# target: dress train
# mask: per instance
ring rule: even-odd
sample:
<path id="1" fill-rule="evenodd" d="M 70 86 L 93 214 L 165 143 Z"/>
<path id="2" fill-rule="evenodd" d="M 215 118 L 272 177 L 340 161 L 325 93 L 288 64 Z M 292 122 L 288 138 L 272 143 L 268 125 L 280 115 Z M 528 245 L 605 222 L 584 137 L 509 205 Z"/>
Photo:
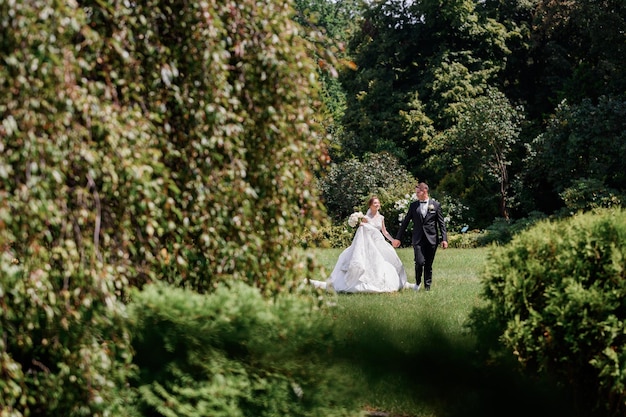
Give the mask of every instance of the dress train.
<path id="1" fill-rule="evenodd" d="M 406 273 L 401 261 L 392 245 L 386 241 L 381 233 L 380 226 L 374 222 L 361 224 L 357 229 L 351 245 L 342 252 L 328 280 L 324 281 L 310 280 L 311 284 L 319 288 L 340 292 L 355 293 L 360 292 L 373 293 L 392 292 L 415 286 L 407 282 Z"/>

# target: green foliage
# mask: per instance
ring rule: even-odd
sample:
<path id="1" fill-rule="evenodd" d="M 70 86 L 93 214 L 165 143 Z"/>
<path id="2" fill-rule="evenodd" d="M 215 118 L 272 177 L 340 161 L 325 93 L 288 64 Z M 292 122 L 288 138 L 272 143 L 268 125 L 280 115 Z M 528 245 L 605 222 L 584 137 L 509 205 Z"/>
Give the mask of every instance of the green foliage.
<path id="1" fill-rule="evenodd" d="M 484 95 L 469 99 L 460 99 L 457 113 L 457 123 L 441 135 L 438 140 L 431 143 L 430 149 L 434 151 L 446 150 L 446 157 L 437 159 L 440 164 L 445 161 L 443 169 L 447 172 L 458 170 L 464 173 L 465 181 L 481 184 L 482 194 L 497 196 L 499 201 L 499 212 L 501 217 L 509 218 L 508 190 L 509 186 L 509 170 L 511 154 L 518 139 L 523 117 L 521 108 L 515 108 L 502 92 L 489 87 Z"/>
<path id="2" fill-rule="evenodd" d="M 342 221 L 356 210 L 365 212 L 367 208 L 367 202 L 372 195 L 377 195 L 381 203 L 381 211 L 387 218 L 387 212 L 398 199 L 414 189 L 415 181 L 408 171 L 401 166 L 396 158 L 386 152 L 378 154 L 368 154 L 361 160 L 354 158 L 332 166 L 328 174 L 320 180 L 320 187 L 329 215 L 336 221 Z"/>
<path id="3" fill-rule="evenodd" d="M 544 1 L 536 2 L 533 24 L 535 32 L 542 34 L 541 38 L 535 40 L 533 55 L 545 58 L 538 64 L 542 66 L 539 80 L 546 90 L 542 95 L 553 98 L 562 99 L 577 103 L 584 99 L 594 100 L 603 95 L 623 94 L 626 83 L 626 77 L 623 70 L 626 60 L 626 52 L 623 40 L 623 34 L 626 29 L 626 8 L 623 2 L 616 0 L 599 2 L 592 0 L 582 0 L 570 3 Z"/>
<path id="4" fill-rule="evenodd" d="M 312 299 L 296 295 L 281 295 L 271 301 L 264 298 L 259 290 L 243 284 L 238 284 L 229 289 L 221 286 L 211 295 L 202 295 L 161 285 L 151 285 L 133 297 L 130 309 L 134 324 L 135 363 L 141 371 L 135 385 L 139 393 L 138 407 L 143 415 L 162 416 L 232 416 L 267 417 L 279 415 L 300 416 L 349 416 L 349 386 L 341 376 L 332 373 L 326 362 L 327 356 L 332 355 L 334 343 L 333 323 L 318 311 Z"/>
<path id="5" fill-rule="evenodd" d="M 558 194 L 581 178 L 599 178 L 608 187 L 620 191 L 624 184 L 623 145 L 623 112 L 620 108 L 625 86 L 623 33 L 626 22 L 626 9 L 620 1 L 597 2 L 586 0 L 568 3 L 543 1 L 459 1 L 373 2 L 364 14 L 361 26 L 349 45 L 358 69 L 344 71 L 342 79 L 346 94 L 344 147 L 356 154 L 388 149 L 416 176 L 469 205 L 478 227 L 484 227 L 496 217 L 522 217 L 534 209 L 552 213 L 563 206 Z M 465 132 L 473 133 L 472 144 L 482 131 L 458 124 L 465 102 L 487 96 L 490 85 L 502 92 L 511 103 L 522 103 L 528 116 L 519 137 L 504 159 L 486 169 L 484 155 L 452 148 L 442 133 L 457 127 L 463 140 Z M 531 146 L 531 154 L 527 161 L 524 147 L 543 132 L 557 104 L 565 98 L 571 106 L 579 106 L 589 115 L 576 122 L 560 117 L 548 130 L 559 129 L 572 135 L 571 142 L 559 140 L 554 146 L 546 141 L 546 146 Z M 487 122 L 500 121 L 495 104 L 487 99 L 488 112 L 479 112 Z M 506 123 L 496 130 L 496 136 L 507 137 L 511 132 Z M 524 177 L 522 185 L 515 190 L 508 189 L 508 181 Z M 593 136 L 597 136 L 598 149 L 583 149 Z M 460 172 L 460 163 L 468 165 L 468 169 Z M 613 98 L 608 106 L 603 96 Z M 576 178 L 571 178 L 571 168 L 575 168 Z M 469 169 L 472 163 L 482 169 Z"/>
<path id="6" fill-rule="evenodd" d="M 476 248 L 480 246 L 481 231 L 473 230 L 465 233 L 457 233 L 448 231 L 447 236 L 448 240 L 448 244 L 450 248 Z"/>
<path id="7" fill-rule="evenodd" d="M 566 210 L 574 213 L 583 210 L 587 210 L 599 208 L 608 208 L 621 206 L 625 200 L 626 195 L 620 195 L 618 191 L 605 186 L 602 182 L 596 179 L 588 179 L 582 178 L 571 186 L 565 189 L 560 195 L 565 203 Z"/>
<path id="8" fill-rule="evenodd" d="M 527 217 L 515 220 L 508 220 L 501 218 L 496 218 L 491 225 L 487 227 L 478 239 L 480 246 L 486 246 L 492 243 L 501 244 L 509 243 L 516 235 L 531 227 L 536 223 L 546 218 L 546 214 L 539 212 L 531 212 Z"/>
<path id="9" fill-rule="evenodd" d="M 89 269 L 74 263 L 62 268 L 55 267 L 63 253 L 60 247 L 51 253 L 43 248 L 37 253 L 25 258 L 19 258 L 17 252 L 10 249 L 5 231 L 0 229 L 0 311 L 0 415 L 10 417 L 45 416 L 55 415 L 72 417 L 85 416 L 132 415 L 126 406 L 132 399 L 125 387 L 126 379 L 132 374 L 130 340 L 126 325 L 125 307 L 115 297 L 116 270 L 109 267 Z M 79 253 L 69 244 L 65 248 L 77 259 Z M 5 219 L 2 215 L 1 225 Z"/>
<path id="10" fill-rule="evenodd" d="M 294 6 L 297 12 L 294 19 L 304 27 L 306 37 L 311 39 L 318 49 L 314 54 L 318 60 L 321 85 L 321 100 L 329 117 L 323 121 L 326 129 L 330 136 L 329 149 L 330 157 L 334 158 L 343 154 L 341 147 L 341 138 L 343 134 L 343 127 L 341 123 L 345 109 L 345 93 L 337 76 L 337 70 L 333 65 L 344 68 L 353 65 L 346 56 L 345 44 L 358 26 L 358 15 L 362 9 L 361 0 L 345 0 L 340 2 L 328 0 L 294 0 Z M 313 36 L 320 31 L 326 35 L 325 40 Z M 330 52 L 334 56 L 328 58 Z"/>
<path id="11" fill-rule="evenodd" d="M 580 214 L 566 220 L 540 223 L 515 237 L 510 244 L 493 250 L 483 277 L 483 298 L 487 304 L 473 312 L 473 328 L 483 339 L 484 346 L 494 349 L 492 353 L 503 352 L 497 345 L 496 336 L 506 350 L 512 351 L 528 372 L 544 372 L 555 377 L 565 386 L 571 387 L 582 404 L 592 403 L 601 415 L 623 415 L 626 404 L 626 345 L 624 325 L 626 318 L 623 301 L 626 295 L 625 263 L 626 255 L 626 211 L 618 209 Z"/>
<path id="12" fill-rule="evenodd" d="M 43 248 L 57 254 L 55 267 L 73 269 L 99 261 L 117 271 L 118 290 L 159 278 L 200 291 L 210 291 L 220 281 L 240 280 L 256 284 L 269 294 L 293 288 L 293 278 L 309 273 L 291 250 L 293 235 L 321 223 L 323 209 L 316 194 L 313 176 L 324 153 L 322 129 L 317 123 L 317 65 L 307 54 L 315 48 L 302 38 L 288 3 L 270 1 L 197 1 L 141 0 L 129 5 L 94 1 L 52 2 L 37 0 L 26 2 L 0 2 L 2 32 L 0 78 L 0 204 L 9 214 L 5 226 L 14 237 L 11 246 L 20 260 Z"/>
<path id="13" fill-rule="evenodd" d="M 622 194 L 626 191 L 626 101 L 621 98 L 602 97 L 595 105 L 590 99 L 578 104 L 561 103 L 545 132 L 537 137 L 532 144 L 530 157 L 528 161 L 529 167 L 534 173 L 532 178 L 541 178 L 541 183 L 545 183 L 545 188 L 554 195 L 562 192 L 567 204 L 579 205 L 573 195 L 577 190 L 583 191 L 580 187 L 588 181 L 588 189 L 585 193 L 592 192 L 597 193 L 604 189 L 610 192 L 615 191 Z M 564 191 L 572 186 L 571 191 Z"/>
<path id="14" fill-rule="evenodd" d="M 441 202 L 448 233 L 453 232 L 460 232 L 465 226 L 469 227 L 474 225 L 474 219 L 469 213 L 469 207 L 457 199 L 455 199 L 446 194 L 443 194 L 439 200 Z"/>
<path id="15" fill-rule="evenodd" d="M 323 153 L 323 139 L 316 121 L 317 96 L 316 65 L 307 55 L 310 48 L 300 36 L 289 5 L 270 1 L 191 1 L 147 0 L 130 3 L 89 1 L 73 2 L 50 1 L 0 2 L 0 247 L 2 251 L 0 287 L 1 328 L 0 349 L 0 409 L 10 417 L 46 415 L 72 416 L 131 415 L 132 394 L 124 384 L 133 369 L 121 298 L 128 302 L 129 287 L 160 279 L 209 293 L 219 282 L 240 280 L 258 286 L 265 296 L 296 288 L 294 278 L 303 279 L 310 271 L 291 245 L 295 233 L 319 224 L 322 214 L 312 176 Z M 261 404 L 249 401 L 260 409 L 273 410 L 273 403 Z M 264 387 L 268 383 L 259 377 L 254 384 Z"/>
<path id="16" fill-rule="evenodd" d="M 402 164 L 409 167 L 412 173 L 420 177 L 427 177 L 423 163 L 428 155 L 425 146 L 437 131 L 452 126 L 459 102 L 463 99 L 481 94 L 504 66 L 504 60 L 509 51 L 506 45 L 507 33 L 504 26 L 481 11 L 474 1 L 462 0 L 452 2 L 424 1 L 407 3 L 393 1 L 373 2 L 364 14 L 364 22 L 351 41 L 349 50 L 353 55 L 358 69 L 345 71 L 341 79 L 347 93 L 344 126 L 347 132 L 344 146 L 357 154 L 387 149 L 399 157 Z"/>
<path id="17" fill-rule="evenodd" d="M 607 168 L 606 159 L 623 161 L 619 123 L 625 119 L 619 115 L 613 120 L 624 92 L 624 46 L 622 41 L 626 18 L 626 8 L 617 0 L 598 2 L 587 0 L 569 3 L 525 0 L 476 2 L 464 0 L 445 2 L 427 0 L 410 2 L 394 1 L 374 2 L 356 12 L 359 29 L 350 40 L 348 52 L 353 58 L 357 68 L 346 68 L 341 77 L 347 104 L 341 132 L 333 137 L 333 145 L 343 146 L 343 153 L 333 148 L 332 156 L 341 158 L 386 150 L 395 155 L 413 174 L 469 206 L 477 227 L 485 227 L 496 217 L 522 217 L 534 209 L 552 214 L 563 206 L 559 194 L 581 178 L 599 178 L 608 187 L 620 191 L 624 183 L 624 164 Z M 450 147 L 444 132 L 456 127 L 463 140 L 465 131 L 472 134 L 471 146 L 483 132 L 458 123 L 466 101 L 490 105 L 473 117 L 488 127 L 500 124 L 495 136 L 507 137 L 511 132 L 510 125 L 498 117 L 501 100 L 491 100 L 490 87 L 499 90 L 511 104 L 524 104 L 528 123 L 516 127 L 514 134 L 519 136 L 505 158 L 487 167 L 483 154 Z M 526 146 L 545 130 L 557 104 L 564 99 L 572 106 L 597 106 L 589 112 L 589 123 L 572 122 L 561 117 L 555 126 L 579 137 L 567 146 L 530 146 L 531 154 L 525 162 Z M 582 146 L 592 134 L 612 143 L 578 162 L 575 158 L 587 154 Z M 571 178 L 567 175 L 573 166 L 587 164 L 589 169 Z M 305 2 L 313 11 L 329 2 Z M 603 106 L 604 97 L 613 97 L 613 105 Z M 508 180 L 520 182 L 515 190 L 508 187 Z M 467 170 L 461 170 L 460 163 L 467 165 Z"/>
<path id="18" fill-rule="evenodd" d="M 316 230 L 315 233 L 304 233 L 297 236 L 297 238 L 302 248 L 345 248 L 351 245 L 356 230 L 348 225 L 347 218 L 345 222 L 341 222 L 335 225 L 329 224 Z"/>

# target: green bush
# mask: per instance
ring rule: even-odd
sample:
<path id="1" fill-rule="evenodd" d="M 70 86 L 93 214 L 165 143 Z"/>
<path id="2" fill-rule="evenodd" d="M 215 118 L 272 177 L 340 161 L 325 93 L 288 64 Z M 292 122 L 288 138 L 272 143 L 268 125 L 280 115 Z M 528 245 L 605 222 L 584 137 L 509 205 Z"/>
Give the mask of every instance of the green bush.
<path id="1" fill-rule="evenodd" d="M 542 221 L 530 229 L 519 234 L 506 246 L 494 248 L 482 278 L 484 305 L 473 312 L 471 325 L 480 337 L 483 348 L 492 348 L 494 353 L 505 354 L 498 346 L 494 337 L 509 351 L 513 353 L 526 370 L 543 372 L 558 379 L 563 385 L 573 389 L 580 406 L 593 408 L 600 415 L 623 415 L 626 411 L 626 253 L 626 210 L 617 209 L 591 212 L 560 221 Z"/>
<path id="2" fill-rule="evenodd" d="M 313 233 L 308 231 L 297 236 L 302 248 L 345 248 L 350 246 L 355 234 L 356 230 L 348 225 L 347 222 L 343 222 L 336 225 L 326 225 L 318 229 Z"/>
<path id="3" fill-rule="evenodd" d="M 73 245 L 84 263 L 97 261 L 116 269 L 123 288 L 161 279 L 208 293 L 221 281 L 245 281 L 264 289 L 268 295 L 295 288 L 294 281 L 309 273 L 293 250 L 294 234 L 317 226 L 324 216 L 313 180 L 324 153 L 324 131 L 318 123 L 318 66 L 310 55 L 315 47 L 301 36 L 290 4 L 271 0 L 207 1 L 140 0 L 132 2 L 54 2 L 35 0 L 24 2 L 0 1 L 0 24 L 3 36 L 0 45 L 0 205 L 11 214 L 4 225 L 15 237 L 12 246 L 21 260 L 41 248 L 59 252 L 58 264 L 77 269 L 77 260 L 64 256 L 64 246 Z"/>
<path id="4" fill-rule="evenodd" d="M 239 283 L 229 290 L 222 286 L 212 294 L 202 295 L 161 285 L 148 286 L 134 297 L 130 307 L 134 325 L 135 362 L 140 371 L 135 386 L 139 394 L 138 408 L 143 415 L 172 417 L 176 416 L 249 417 L 300 416 L 346 416 L 351 414 L 342 407 L 350 403 L 349 385 L 340 375 L 332 374 L 327 359 L 332 353 L 334 343 L 332 321 L 318 311 L 312 299 L 296 295 L 282 295 L 271 301 L 264 299 L 258 289 Z"/>
<path id="5" fill-rule="evenodd" d="M 583 178 L 573 181 L 571 186 L 567 187 L 564 191 L 559 194 L 565 204 L 564 213 L 567 215 L 583 210 L 588 210 L 598 208 L 604 208 L 619 207 L 626 201 L 622 195 L 617 190 L 606 187 L 602 181 L 595 179 L 590 179 Z"/>
<path id="6" fill-rule="evenodd" d="M 476 230 L 472 231 L 469 231 L 465 233 L 459 233 L 449 232 L 447 233 L 448 243 L 449 247 L 454 248 L 475 248 L 481 246 L 479 245 L 481 234 L 481 232 Z"/>
<path id="7" fill-rule="evenodd" d="M 413 192 L 416 182 L 411 174 L 399 164 L 398 160 L 392 154 L 384 153 L 368 154 L 361 160 L 355 158 L 333 165 L 326 177 L 322 178 L 319 185 L 328 213 L 336 223 L 344 221 L 355 210 L 367 211 L 367 202 L 372 195 L 377 195 L 381 202 L 381 212 L 386 215 L 393 208 L 393 204 L 407 194 Z M 390 224 L 394 224 L 395 220 L 390 218 Z"/>
<path id="8" fill-rule="evenodd" d="M 80 268 L 78 263 L 69 264 L 62 270 L 51 267 L 60 256 L 61 248 L 57 248 L 48 260 L 44 259 L 49 253 L 41 247 L 40 253 L 43 257 L 20 258 L 12 251 L 4 233 L 0 233 L 0 303 L 0 415 L 8 417 L 47 416 L 87 417 L 119 415 L 130 416 L 128 405 L 132 399 L 126 388 L 126 379 L 132 374 L 130 339 L 126 326 L 126 311 L 124 305 L 117 301 L 114 294 L 115 272 L 112 268 L 91 269 Z M 75 247 L 65 246 L 72 256 L 78 257 Z"/>
<path id="9" fill-rule="evenodd" d="M 479 246 L 486 246 L 492 243 L 501 244 L 507 244 L 517 234 L 529 228 L 539 221 L 546 218 L 546 214 L 536 211 L 531 211 L 527 217 L 515 220 L 507 220 L 503 218 L 496 218 L 492 224 L 484 230 L 484 232 L 479 236 L 478 241 Z"/>

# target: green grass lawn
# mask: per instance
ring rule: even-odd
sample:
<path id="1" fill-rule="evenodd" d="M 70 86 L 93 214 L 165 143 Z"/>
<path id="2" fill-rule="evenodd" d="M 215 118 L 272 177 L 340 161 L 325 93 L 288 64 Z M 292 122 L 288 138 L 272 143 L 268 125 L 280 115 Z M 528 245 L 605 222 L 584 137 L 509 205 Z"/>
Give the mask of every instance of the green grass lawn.
<path id="1" fill-rule="evenodd" d="M 479 275 L 488 255 L 488 248 L 474 249 L 439 249 L 435 260 L 432 288 L 431 292 L 406 290 L 387 294 L 330 294 L 328 300 L 337 305 L 329 313 L 335 322 L 340 348 L 329 363 L 353 381 L 353 391 L 364 409 L 384 413 L 389 416 L 433 417 L 454 416 L 558 416 L 564 410 L 563 403 L 552 388 L 546 389 L 543 383 L 522 377 L 511 370 L 500 367 L 487 367 L 477 358 L 474 338 L 465 325 L 472 308 L 480 303 L 480 286 Z M 316 249 L 309 252 L 324 268 L 329 275 L 341 250 L 333 249 Z M 410 282 L 414 282 L 413 253 L 411 248 L 398 249 Z"/>

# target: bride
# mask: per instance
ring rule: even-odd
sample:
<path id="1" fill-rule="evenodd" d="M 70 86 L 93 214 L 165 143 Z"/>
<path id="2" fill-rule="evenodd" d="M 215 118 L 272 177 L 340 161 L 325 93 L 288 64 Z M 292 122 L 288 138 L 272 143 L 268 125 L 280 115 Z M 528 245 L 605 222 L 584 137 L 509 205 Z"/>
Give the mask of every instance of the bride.
<path id="1" fill-rule="evenodd" d="M 362 292 L 376 293 L 397 291 L 406 288 L 410 288 L 414 286 L 408 283 L 406 273 L 400 259 L 391 244 L 386 242 L 385 238 L 392 242 L 393 238 L 386 230 L 383 215 L 379 213 L 380 203 L 378 197 L 372 197 L 368 203 L 369 208 L 361 221 L 350 246 L 341 253 L 328 281 L 309 281 L 317 288 L 332 289 L 337 292 L 347 292 L 351 293 Z"/>

